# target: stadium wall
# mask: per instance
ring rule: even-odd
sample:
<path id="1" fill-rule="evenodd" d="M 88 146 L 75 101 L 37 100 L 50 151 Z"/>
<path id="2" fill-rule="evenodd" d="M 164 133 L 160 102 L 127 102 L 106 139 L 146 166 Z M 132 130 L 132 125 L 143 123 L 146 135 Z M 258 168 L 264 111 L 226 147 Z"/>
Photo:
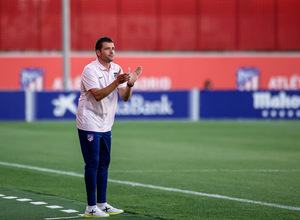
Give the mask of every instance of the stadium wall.
<path id="1" fill-rule="evenodd" d="M 291 50 L 296 51 L 300 49 L 300 0 L 142 0 L 103 0 L 99 1 L 91 0 L 70 1 L 71 9 L 71 50 L 76 51 L 91 51 L 97 39 L 101 36 L 109 36 L 113 38 L 119 51 L 133 50 L 138 51 L 222 51 L 226 50 L 277 51 Z M 62 7 L 61 0 L 0 0 L 0 51 L 60 51 L 62 47 L 61 9 Z"/>
<path id="2" fill-rule="evenodd" d="M 193 90 L 189 91 L 141 92 L 135 92 L 128 103 L 120 100 L 116 111 L 116 120 L 186 120 L 195 121 L 209 119 L 234 119 L 248 119 L 271 120 L 300 120 L 300 91 L 218 91 L 204 91 Z M 80 92 L 35 92 L 31 91 L 21 92 L 1 92 L 0 94 L 1 109 L 0 107 L 0 120 L 4 121 L 11 120 L 18 120 L 30 122 L 34 121 L 47 120 L 61 121 L 62 120 L 75 120 Z"/>

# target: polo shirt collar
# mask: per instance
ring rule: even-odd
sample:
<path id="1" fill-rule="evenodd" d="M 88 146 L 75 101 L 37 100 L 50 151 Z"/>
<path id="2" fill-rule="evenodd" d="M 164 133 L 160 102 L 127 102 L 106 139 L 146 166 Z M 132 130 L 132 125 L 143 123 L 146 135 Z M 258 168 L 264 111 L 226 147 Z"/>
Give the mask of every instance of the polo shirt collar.
<path id="1" fill-rule="evenodd" d="M 97 57 L 96 61 L 99 67 L 102 71 L 108 71 L 108 69 L 101 64 L 98 59 Z"/>

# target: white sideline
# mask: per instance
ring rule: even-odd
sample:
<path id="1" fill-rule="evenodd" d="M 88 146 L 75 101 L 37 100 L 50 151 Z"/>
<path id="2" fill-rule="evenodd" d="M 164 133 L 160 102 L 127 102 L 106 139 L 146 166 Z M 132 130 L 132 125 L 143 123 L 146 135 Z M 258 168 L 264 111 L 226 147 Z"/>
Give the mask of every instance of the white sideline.
<path id="1" fill-rule="evenodd" d="M 204 169 L 192 170 L 186 169 L 188 170 L 114 170 L 109 172 L 112 173 L 198 173 L 203 172 L 201 173 L 215 172 L 240 173 L 238 172 L 247 173 L 289 173 L 300 172 L 300 169 L 293 169 L 289 170 L 285 169 L 236 169 L 238 170 L 230 169 Z"/>
<path id="2" fill-rule="evenodd" d="M 188 190 L 184 190 L 173 188 L 158 186 L 147 184 L 135 183 L 137 182 L 124 181 L 109 179 L 108 181 L 110 182 L 122 184 L 147 188 L 157 189 L 165 191 L 177 192 L 180 193 L 189 194 L 207 197 L 236 201 L 241 202 L 254 204 L 273 207 L 285 209 L 292 210 L 300 211 L 300 207 L 287 206 L 273 203 L 269 203 L 265 202 L 252 200 L 237 198 L 226 196 L 216 194 L 212 194 L 193 191 Z M 13 167 L 17 167 L 26 169 L 39 171 L 58 174 L 73 176 L 78 177 L 84 177 L 84 175 L 82 174 L 78 174 L 74 172 L 71 172 L 56 170 L 31 166 L 19 164 L 11 163 L 0 161 L 0 165 L 8 166 Z"/>

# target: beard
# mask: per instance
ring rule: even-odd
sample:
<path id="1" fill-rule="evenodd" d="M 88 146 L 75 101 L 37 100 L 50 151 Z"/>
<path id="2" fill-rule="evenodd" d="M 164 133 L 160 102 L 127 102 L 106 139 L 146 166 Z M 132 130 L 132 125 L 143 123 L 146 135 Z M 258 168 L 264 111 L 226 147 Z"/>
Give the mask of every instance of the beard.
<path id="1" fill-rule="evenodd" d="M 109 55 L 101 57 L 101 59 L 108 63 L 113 61 L 115 56 L 113 55 L 115 54 L 109 54 Z"/>

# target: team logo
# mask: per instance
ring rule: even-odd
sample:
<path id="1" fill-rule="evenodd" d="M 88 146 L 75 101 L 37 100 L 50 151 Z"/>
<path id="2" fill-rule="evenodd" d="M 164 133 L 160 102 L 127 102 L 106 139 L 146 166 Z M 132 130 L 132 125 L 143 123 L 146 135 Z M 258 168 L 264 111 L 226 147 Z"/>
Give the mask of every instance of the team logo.
<path id="1" fill-rule="evenodd" d="M 114 72 L 114 78 L 117 79 L 118 72 Z"/>
<path id="2" fill-rule="evenodd" d="M 237 89 L 240 91 L 254 91 L 259 89 L 259 77 L 260 71 L 258 68 L 248 67 L 242 67 L 244 68 L 239 68 L 237 71 Z"/>
<path id="3" fill-rule="evenodd" d="M 42 91 L 44 83 L 43 82 L 44 75 L 44 71 L 43 69 L 35 68 L 24 68 L 26 69 L 22 69 L 20 74 L 21 88 L 23 90 L 38 91 Z"/>
<path id="4" fill-rule="evenodd" d="M 87 140 L 90 142 L 92 142 L 94 138 L 94 135 L 92 134 L 87 134 Z"/>

